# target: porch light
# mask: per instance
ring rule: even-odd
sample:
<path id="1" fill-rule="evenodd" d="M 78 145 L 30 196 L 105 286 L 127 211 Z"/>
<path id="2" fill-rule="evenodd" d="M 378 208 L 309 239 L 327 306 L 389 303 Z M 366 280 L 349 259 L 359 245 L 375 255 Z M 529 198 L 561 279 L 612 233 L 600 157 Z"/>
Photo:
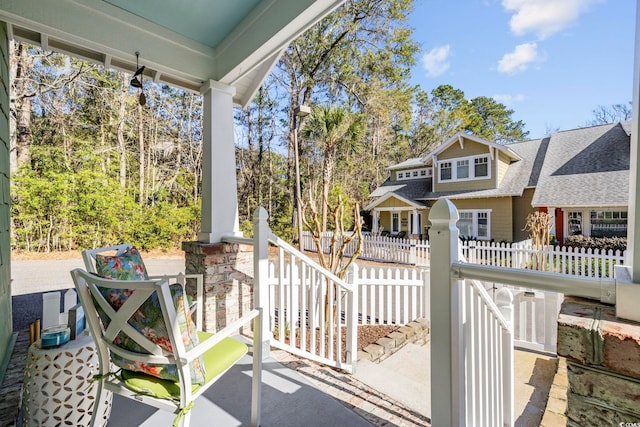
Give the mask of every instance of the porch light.
<path id="1" fill-rule="evenodd" d="M 145 66 L 139 67 L 138 61 L 139 59 L 139 52 L 136 52 L 136 67 L 137 69 L 130 81 L 131 86 L 139 89 L 139 104 L 143 107 L 146 103 L 146 98 L 143 91 L 142 74 L 145 70 Z"/>

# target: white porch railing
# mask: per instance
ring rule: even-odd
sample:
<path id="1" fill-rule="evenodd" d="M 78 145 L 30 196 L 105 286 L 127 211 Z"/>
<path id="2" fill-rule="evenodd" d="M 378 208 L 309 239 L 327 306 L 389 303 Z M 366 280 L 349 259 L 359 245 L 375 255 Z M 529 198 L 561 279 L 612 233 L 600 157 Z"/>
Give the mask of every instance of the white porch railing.
<path id="1" fill-rule="evenodd" d="M 615 303 L 615 281 L 611 278 L 588 278 L 555 273 L 459 262 L 458 252 L 459 240 L 456 225 L 458 214 L 456 208 L 449 200 L 441 199 L 432 207 L 429 219 L 433 225 L 430 230 L 430 239 L 432 246 L 432 264 L 440 267 L 431 271 L 431 336 L 432 348 L 431 361 L 432 383 L 431 404 L 433 425 L 471 426 L 476 425 L 513 425 L 512 377 L 507 385 L 508 372 L 502 371 L 503 377 L 496 371 L 486 378 L 477 376 L 477 371 L 468 371 L 468 364 L 484 356 L 478 356 L 477 342 L 492 341 L 492 337 L 482 333 L 482 328 L 474 328 L 469 325 L 468 305 L 475 297 L 468 298 L 468 282 L 475 280 L 484 282 L 523 286 L 530 289 L 555 292 L 599 300 L 606 303 Z M 489 411 L 478 408 L 477 402 L 494 402 L 503 400 L 503 407 L 490 405 Z M 485 380 L 493 384 L 503 384 L 507 394 L 497 388 L 485 384 Z M 494 353 L 487 358 L 500 357 L 500 353 Z M 481 313 L 487 310 L 479 309 Z"/>
<path id="2" fill-rule="evenodd" d="M 358 288 L 341 279 L 312 260 L 272 233 L 267 222 L 267 212 L 262 208 L 258 208 L 254 214 L 254 274 L 258 280 L 264 312 L 269 314 L 268 330 L 264 331 L 271 338 L 270 345 L 313 360 L 351 372 L 355 371 L 357 359 L 357 314 Z M 269 243 L 277 248 L 277 261 L 269 262 Z M 355 265 L 353 271 L 358 271 Z M 276 331 L 275 337 L 271 331 Z"/>

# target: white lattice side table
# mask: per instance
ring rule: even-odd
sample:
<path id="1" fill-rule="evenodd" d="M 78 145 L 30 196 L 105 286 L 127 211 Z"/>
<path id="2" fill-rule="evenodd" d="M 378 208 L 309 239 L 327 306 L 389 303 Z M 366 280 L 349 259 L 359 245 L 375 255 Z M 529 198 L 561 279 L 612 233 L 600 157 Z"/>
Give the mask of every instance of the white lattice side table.
<path id="1" fill-rule="evenodd" d="M 94 341 L 89 335 L 83 335 L 59 347 L 42 349 L 38 340 L 30 346 L 25 367 L 22 400 L 23 426 L 89 426 L 97 392 L 97 382 L 91 382 L 92 377 L 98 372 L 98 358 Z M 102 397 L 105 401 L 101 424 L 105 426 L 111 411 L 112 392 L 104 391 Z"/>

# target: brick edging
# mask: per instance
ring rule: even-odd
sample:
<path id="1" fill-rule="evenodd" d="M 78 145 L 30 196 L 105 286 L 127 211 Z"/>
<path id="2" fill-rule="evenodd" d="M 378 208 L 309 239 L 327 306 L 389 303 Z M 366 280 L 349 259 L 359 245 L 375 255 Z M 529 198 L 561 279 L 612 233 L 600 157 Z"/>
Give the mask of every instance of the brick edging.
<path id="1" fill-rule="evenodd" d="M 369 360 L 377 364 L 396 352 L 408 343 L 425 344 L 429 341 L 430 333 L 430 325 L 429 320 L 423 318 L 419 318 L 401 327 L 397 330 L 380 339 L 374 344 L 370 344 L 362 350 L 358 350 L 358 360 Z"/>

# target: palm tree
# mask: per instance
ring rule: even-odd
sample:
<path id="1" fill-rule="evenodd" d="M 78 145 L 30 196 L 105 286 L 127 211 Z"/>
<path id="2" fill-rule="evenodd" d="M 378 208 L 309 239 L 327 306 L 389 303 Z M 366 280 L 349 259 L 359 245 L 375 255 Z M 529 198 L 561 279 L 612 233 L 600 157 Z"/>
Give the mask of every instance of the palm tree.
<path id="1" fill-rule="evenodd" d="M 340 150 L 346 150 L 357 151 L 360 146 L 360 140 L 364 132 L 364 120 L 360 114 L 353 113 L 344 107 L 324 105 L 314 108 L 302 130 L 302 136 L 310 142 L 315 144 L 319 151 L 323 155 L 322 180 L 322 231 L 327 231 L 327 212 L 329 204 L 329 191 L 332 183 L 334 170 Z"/>

